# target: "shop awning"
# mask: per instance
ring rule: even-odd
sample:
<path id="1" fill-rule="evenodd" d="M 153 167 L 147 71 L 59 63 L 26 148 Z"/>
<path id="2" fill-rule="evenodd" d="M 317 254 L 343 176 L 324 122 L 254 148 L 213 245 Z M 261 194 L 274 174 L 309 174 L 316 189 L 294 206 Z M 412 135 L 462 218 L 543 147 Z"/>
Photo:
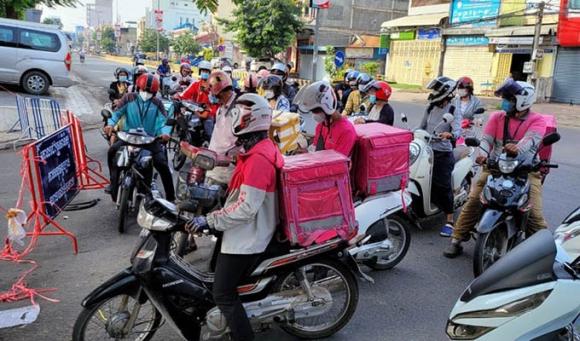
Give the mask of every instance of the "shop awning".
<path id="1" fill-rule="evenodd" d="M 384 30 L 401 27 L 410 27 L 433 26 L 439 26 L 441 20 L 445 18 L 449 15 L 446 11 L 442 13 L 424 14 L 419 15 L 415 15 L 402 17 L 388 21 L 382 23 L 381 28 Z"/>
<path id="2" fill-rule="evenodd" d="M 492 29 L 485 34 L 488 37 L 498 37 L 521 36 L 534 36 L 535 26 L 514 26 L 512 27 L 505 27 L 494 29 Z M 542 25 L 541 35 L 552 35 L 556 33 L 557 29 L 557 25 Z"/>

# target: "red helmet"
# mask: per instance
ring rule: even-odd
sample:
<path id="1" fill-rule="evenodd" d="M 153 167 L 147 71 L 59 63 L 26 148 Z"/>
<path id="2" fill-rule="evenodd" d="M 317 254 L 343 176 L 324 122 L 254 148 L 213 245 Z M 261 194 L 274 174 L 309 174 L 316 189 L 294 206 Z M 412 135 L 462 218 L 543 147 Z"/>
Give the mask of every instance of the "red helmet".
<path id="1" fill-rule="evenodd" d="M 160 82 L 158 77 L 154 75 L 150 74 L 143 74 L 137 79 L 136 84 L 137 88 L 140 90 L 148 92 L 154 94 L 156 94 L 160 87 Z"/>
<path id="2" fill-rule="evenodd" d="M 388 101 L 392 93 L 392 89 L 388 83 L 383 81 L 379 81 L 373 80 L 364 86 L 362 89 L 363 92 L 367 92 L 371 89 L 375 89 L 376 91 L 375 95 L 377 100 Z"/>
<path id="3" fill-rule="evenodd" d="M 464 76 L 464 77 L 459 78 L 457 82 L 459 88 L 468 88 L 473 89 L 473 85 L 474 83 L 472 79 L 468 77 Z"/>

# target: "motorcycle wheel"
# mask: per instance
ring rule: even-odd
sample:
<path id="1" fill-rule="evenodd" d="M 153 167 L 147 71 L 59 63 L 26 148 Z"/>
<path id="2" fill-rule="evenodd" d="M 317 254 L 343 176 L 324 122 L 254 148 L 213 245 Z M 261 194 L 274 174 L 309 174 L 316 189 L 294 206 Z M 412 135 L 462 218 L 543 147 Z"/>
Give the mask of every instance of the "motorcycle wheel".
<path id="1" fill-rule="evenodd" d="M 411 239 L 409 224 L 408 219 L 396 214 L 385 218 L 381 221 L 378 221 L 370 227 L 368 233 L 373 236 L 368 243 L 370 243 L 382 241 L 388 238 L 392 241 L 393 247 L 396 251 L 392 254 L 385 258 L 377 258 L 365 261 L 364 264 L 375 270 L 386 270 L 394 267 L 405 257 L 410 245 Z"/>
<path id="2" fill-rule="evenodd" d="M 119 195 L 121 196 L 120 198 L 119 217 L 118 224 L 117 228 L 119 233 L 125 233 L 125 228 L 127 224 L 129 213 L 129 201 L 132 197 L 133 188 L 126 188 L 121 186 Z"/>
<path id="3" fill-rule="evenodd" d="M 325 314 L 317 316 L 296 319 L 280 326 L 287 333 L 301 339 L 317 339 L 329 337 L 337 332 L 345 326 L 352 317 L 357 307 L 359 294 L 357 281 L 352 273 L 343 263 L 332 260 L 323 260 L 306 264 L 296 271 L 303 271 L 306 278 L 310 283 L 310 287 L 322 286 L 327 288 L 332 296 L 332 305 Z M 275 287 L 276 291 L 295 290 L 293 289 L 303 288 L 300 281 L 296 278 L 295 271 L 280 278 Z M 328 316 L 332 314 L 337 316 Z"/>
<path id="4" fill-rule="evenodd" d="M 178 171 L 182 168 L 185 163 L 186 159 L 186 157 L 182 152 L 181 154 L 180 144 L 178 143 L 175 148 L 172 162 L 174 169 L 174 170 Z M 191 142 L 189 133 L 187 133 L 185 141 Z"/>
<path id="5" fill-rule="evenodd" d="M 126 292 L 112 297 L 106 298 L 90 307 L 85 307 L 76 320 L 73 330 L 72 341 L 87 341 L 113 339 L 118 339 L 140 341 L 146 341 L 151 340 L 161 323 L 162 317 L 150 301 L 146 301 L 138 307 L 135 293 Z M 138 313 L 132 329 L 127 334 L 123 329 L 134 312 Z"/>
<path id="6" fill-rule="evenodd" d="M 509 239 L 508 241 L 506 230 L 502 224 L 494 228 L 490 233 L 478 234 L 474 252 L 473 263 L 473 269 L 474 277 L 478 277 L 480 275 L 509 251 Z"/>

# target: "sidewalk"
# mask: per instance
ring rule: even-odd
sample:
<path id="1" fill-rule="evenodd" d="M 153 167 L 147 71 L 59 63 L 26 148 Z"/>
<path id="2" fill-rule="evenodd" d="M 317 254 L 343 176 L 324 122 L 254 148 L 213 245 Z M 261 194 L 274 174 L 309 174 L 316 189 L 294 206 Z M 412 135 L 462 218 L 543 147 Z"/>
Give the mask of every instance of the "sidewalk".
<path id="1" fill-rule="evenodd" d="M 553 103 L 538 103 L 532 107 L 534 111 L 544 114 L 552 114 L 556 116 L 558 122 L 558 126 L 572 128 L 580 128 L 580 106 L 577 105 L 573 106 L 567 104 Z M 425 102 L 428 95 L 427 93 L 407 92 L 400 90 L 394 89 L 391 99 L 406 102 Z M 487 112 L 492 112 L 498 110 L 500 102 L 500 98 L 490 97 L 478 97 L 485 105 Z"/>
<path id="2" fill-rule="evenodd" d="M 133 65 L 133 61 L 131 57 L 121 56 L 115 56 L 106 54 L 104 55 L 99 55 L 94 57 L 105 59 L 103 60 L 105 60 L 117 63 L 131 66 Z M 159 63 L 156 61 L 145 60 L 144 64 L 145 64 L 146 67 L 156 69 Z"/>

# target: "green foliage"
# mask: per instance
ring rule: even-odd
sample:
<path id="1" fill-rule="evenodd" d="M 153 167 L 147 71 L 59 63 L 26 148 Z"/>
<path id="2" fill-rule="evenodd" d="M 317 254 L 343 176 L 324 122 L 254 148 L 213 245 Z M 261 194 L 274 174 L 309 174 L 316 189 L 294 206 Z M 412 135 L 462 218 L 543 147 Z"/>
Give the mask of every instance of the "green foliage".
<path id="1" fill-rule="evenodd" d="M 197 42 L 191 32 L 186 33 L 181 35 L 174 39 L 171 43 L 175 52 L 179 55 L 183 55 L 196 54 L 201 50 L 201 46 Z"/>
<path id="2" fill-rule="evenodd" d="M 326 55 L 324 58 L 324 67 L 325 71 L 329 76 L 332 80 L 336 77 L 337 69 L 334 61 L 335 57 L 335 51 L 333 47 L 331 46 L 327 46 L 325 47 Z"/>
<path id="3" fill-rule="evenodd" d="M 101 49 L 105 51 L 106 52 L 111 53 L 115 52 L 116 42 L 115 34 L 113 28 L 109 26 L 107 26 L 103 28 L 101 35 L 101 39 L 100 43 Z"/>
<path id="4" fill-rule="evenodd" d="M 63 28 L 63 24 L 60 18 L 58 17 L 46 17 L 42 22 L 43 24 L 54 25 L 58 26 L 59 30 Z"/>
<path id="5" fill-rule="evenodd" d="M 49 7 L 62 6 L 70 7 L 74 7 L 79 2 L 76 0 L 0 0 L 0 17 L 5 17 L 15 19 L 23 19 L 24 13 L 26 9 L 33 8 L 37 5 L 44 5 Z"/>
<path id="6" fill-rule="evenodd" d="M 375 77 L 378 71 L 380 66 L 379 63 L 373 61 L 369 61 L 361 65 L 361 71 L 366 73 L 370 75 L 371 77 Z"/>
<path id="7" fill-rule="evenodd" d="M 157 33 L 155 29 L 146 29 L 141 40 L 139 42 L 139 46 L 141 51 L 146 52 L 156 52 L 157 46 Z M 169 48 L 170 43 L 170 39 L 161 34 L 159 34 L 160 50 L 167 52 Z"/>
<path id="8" fill-rule="evenodd" d="M 299 5 L 293 0 L 253 0 L 251 1 L 234 1 L 238 5 L 233 13 L 234 19 L 230 21 L 228 20 L 218 19 L 228 32 L 234 32 L 238 43 L 251 57 L 258 58 L 267 57 L 271 58 L 283 51 L 294 41 L 295 37 L 296 31 L 302 28 L 302 23 L 299 19 L 300 11 Z"/>

